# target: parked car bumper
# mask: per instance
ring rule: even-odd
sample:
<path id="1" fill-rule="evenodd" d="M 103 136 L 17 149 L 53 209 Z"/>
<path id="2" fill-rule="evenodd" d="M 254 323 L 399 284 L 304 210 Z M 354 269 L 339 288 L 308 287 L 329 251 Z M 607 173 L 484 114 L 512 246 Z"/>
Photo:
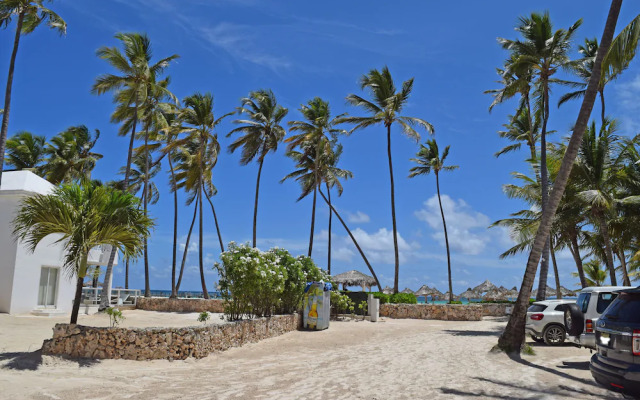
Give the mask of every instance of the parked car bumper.
<path id="1" fill-rule="evenodd" d="M 611 390 L 623 392 L 636 396 L 640 396 L 640 365 L 636 364 L 618 363 L 612 364 L 607 362 L 606 359 L 598 354 L 594 354 L 591 359 L 590 368 L 592 375 L 597 382 Z"/>
<path id="2" fill-rule="evenodd" d="M 589 348 L 595 350 L 596 348 L 596 339 L 594 333 L 584 333 L 577 337 L 575 336 L 570 336 L 566 339 L 571 342 L 581 347 Z"/>
<path id="3" fill-rule="evenodd" d="M 526 324 L 528 325 L 525 325 L 525 330 L 526 334 L 531 335 L 538 337 L 542 337 L 542 333 L 539 329 L 539 327 L 530 324 Z"/>

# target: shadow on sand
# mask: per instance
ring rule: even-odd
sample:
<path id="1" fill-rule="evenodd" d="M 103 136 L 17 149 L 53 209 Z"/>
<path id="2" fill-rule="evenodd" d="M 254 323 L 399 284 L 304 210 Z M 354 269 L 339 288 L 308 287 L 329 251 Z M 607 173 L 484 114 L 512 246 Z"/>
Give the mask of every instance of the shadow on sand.
<path id="1" fill-rule="evenodd" d="M 0 353 L 0 368 L 4 369 L 19 370 L 27 370 L 34 371 L 38 369 L 43 362 L 41 350 L 37 350 L 32 352 L 12 352 Z M 90 367 L 100 362 L 99 360 L 89 359 L 76 359 L 64 358 L 65 360 L 77 363 L 79 367 Z"/>

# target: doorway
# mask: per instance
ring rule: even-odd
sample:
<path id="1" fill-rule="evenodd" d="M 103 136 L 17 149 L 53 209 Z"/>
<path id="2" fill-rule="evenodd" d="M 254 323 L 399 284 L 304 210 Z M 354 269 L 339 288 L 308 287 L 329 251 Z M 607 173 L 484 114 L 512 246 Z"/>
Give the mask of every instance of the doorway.
<path id="1" fill-rule="evenodd" d="M 47 267 L 42 267 L 41 272 L 38 296 L 38 306 L 44 308 L 56 308 L 56 303 L 58 282 L 59 268 Z"/>

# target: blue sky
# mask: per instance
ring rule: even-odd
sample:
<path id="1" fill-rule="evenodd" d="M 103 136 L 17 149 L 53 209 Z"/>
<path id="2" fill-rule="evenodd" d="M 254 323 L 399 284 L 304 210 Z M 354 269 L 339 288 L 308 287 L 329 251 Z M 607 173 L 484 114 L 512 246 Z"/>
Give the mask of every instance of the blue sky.
<path id="1" fill-rule="evenodd" d="M 607 1 L 471 2 L 408 1 L 404 2 L 345 2 L 299 2 L 243 0 L 110 0 L 58 0 L 51 6 L 68 22 L 68 33 L 64 38 L 44 28 L 22 39 L 17 61 L 9 133 L 26 130 L 49 137 L 71 125 L 84 124 L 103 133 L 95 149 L 104 155 L 93 175 L 108 181 L 125 162 L 128 139 L 116 136 L 118 127 L 108 121 L 113 108 L 111 96 L 91 96 L 90 87 L 98 75 L 112 70 L 94 54 L 98 47 L 119 45 L 112 35 L 123 30 L 145 32 L 151 37 L 155 59 L 176 53 L 182 56 L 168 68 L 172 90 L 180 99 L 197 91 L 214 93 L 217 115 L 232 111 L 250 90 L 272 88 L 281 104 L 289 108 L 288 120 L 301 118 L 297 108 L 316 95 L 330 102 L 334 114 L 362 115 L 360 111 L 345 104 L 345 95 L 359 92 L 358 78 L 371 69 L 388 65 L 399 86 L 402 81 L 415 76 L 414 90 L 404 114 L 424 118 L 434 125 L 439 146 L 451 145 L 450 161 L 461 169 L 441 175 L 441 189 L 450 232 L 454 286 L 456 294 L 488 278 L 499 285 L 520 286 L 526 256 L 500 260 L 497 255 L 512 245 L 508 232 L 486 226 L 524 206 L 503 196 L 502 185 L 511 181 L 511 171 L 526 171 L 524 152 L 496 158 L 492 155 L 506 143 L 496 135 L 516 106 L 510 102 L 488 112 L 491 97 L 482 91 L 496 87 L 496 69 L 507 55 L 496 43 L 496 37 L 516 38 L 517 16 L 548 9 L 557 28 L 569 26 L 579 18 L 585 19 L 575 38 L 600 37 L 608 9 Z M 356 235 L 384 285 L 393 285 L 393 253 L 385 131 L 375 126 L 341 139 L 344 149 L 341 166 L 354 172 L 341 198 L 334 194 L 335 204 Z M 401 256 L 400 286 L 415 289 L 424 283 L 446 289 L 446 260 L 433 176 L 405 179 L 418 145 L 395 129 L 392 137 Z M 282 149 L 266 158 L 262 177 L 258 223 L 259 248 L 285 247 L 295 254 L 307 254 L 311 198 L 296 202 L 300 190 L 295 182 L 278 183 L 294 166 Z M 213 174 L 219 193 L 215 198 L 224 242 L 251 240 L 253 201 L 257 165 L 239 166 L 239 155 L 222 153 Z M 167 188 L 168 174 L 157 175 L 162 200 L 150 210 L 158 222 L 150 242 L 151 288 L 170 289 L 172 198 Z M 639 125 L 636 94 L 640 87 L 640 69 L 637 61 L 615 82 L 607 87 L 608 113 L 622 121 L 622 134 L 636 133 Z M 332 268 L 334 272 L 366 268 L 338 221 L 334 219 Z M 220 254 L 211 215 L 207 212 L 205 226 L 205 256 L 209 288 L 217 278 L 211 267 Z M 566 135 L 577 114 L 578 103 L 552 109 L 549 128 L 558 131 L 552 141 Z M 326 267 L 327 207 L 320 205 L 317 212 L 314 258 L 321 267 Z M 182 289 L 199 290 L 196 247 L 189 257 Z M 13 35 L 14 24 L 0 38 L 0 76 L 6 76 Z M 558 254 L 563 286 L 575 287 L 577 280 L 569 275 L 576 269 L 568 252 Z M 183 244 L 193 210 L 184 206 L 181 198 L 179 235 Z M 634 2 L 625 2 L 618 24 L 618 31 L 640 11 Z M 144 287 L 142 262 L 132 265 L 131 287 Z M 218 128 L 219 138 L 224 149 L 231 141 L 224 136 L 233 127 L 231 117 Z M 116 268 L 114 286 L 123 285 L 124 276 L 122 264 Z M 554 104 L 564 90 L 558 87 L 552 95 Z"/>

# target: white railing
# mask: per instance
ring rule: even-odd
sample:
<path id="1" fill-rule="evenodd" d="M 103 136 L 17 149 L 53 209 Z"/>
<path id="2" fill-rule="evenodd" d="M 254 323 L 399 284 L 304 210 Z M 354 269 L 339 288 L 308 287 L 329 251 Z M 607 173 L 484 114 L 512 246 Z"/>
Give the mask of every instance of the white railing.
<path id="1" fill-rule="evenodd" d="M 141 296 L 141 291 L 138 289 L 112 289 L 111 291 L 109 305 L 137 305 L 137 298 Z M 99 305 L 102 297 L 102 288 L 100 287 L 92 288 L 94 287 L 84 287 L 82 290 L 81 304 L 86 305 Z"/>

